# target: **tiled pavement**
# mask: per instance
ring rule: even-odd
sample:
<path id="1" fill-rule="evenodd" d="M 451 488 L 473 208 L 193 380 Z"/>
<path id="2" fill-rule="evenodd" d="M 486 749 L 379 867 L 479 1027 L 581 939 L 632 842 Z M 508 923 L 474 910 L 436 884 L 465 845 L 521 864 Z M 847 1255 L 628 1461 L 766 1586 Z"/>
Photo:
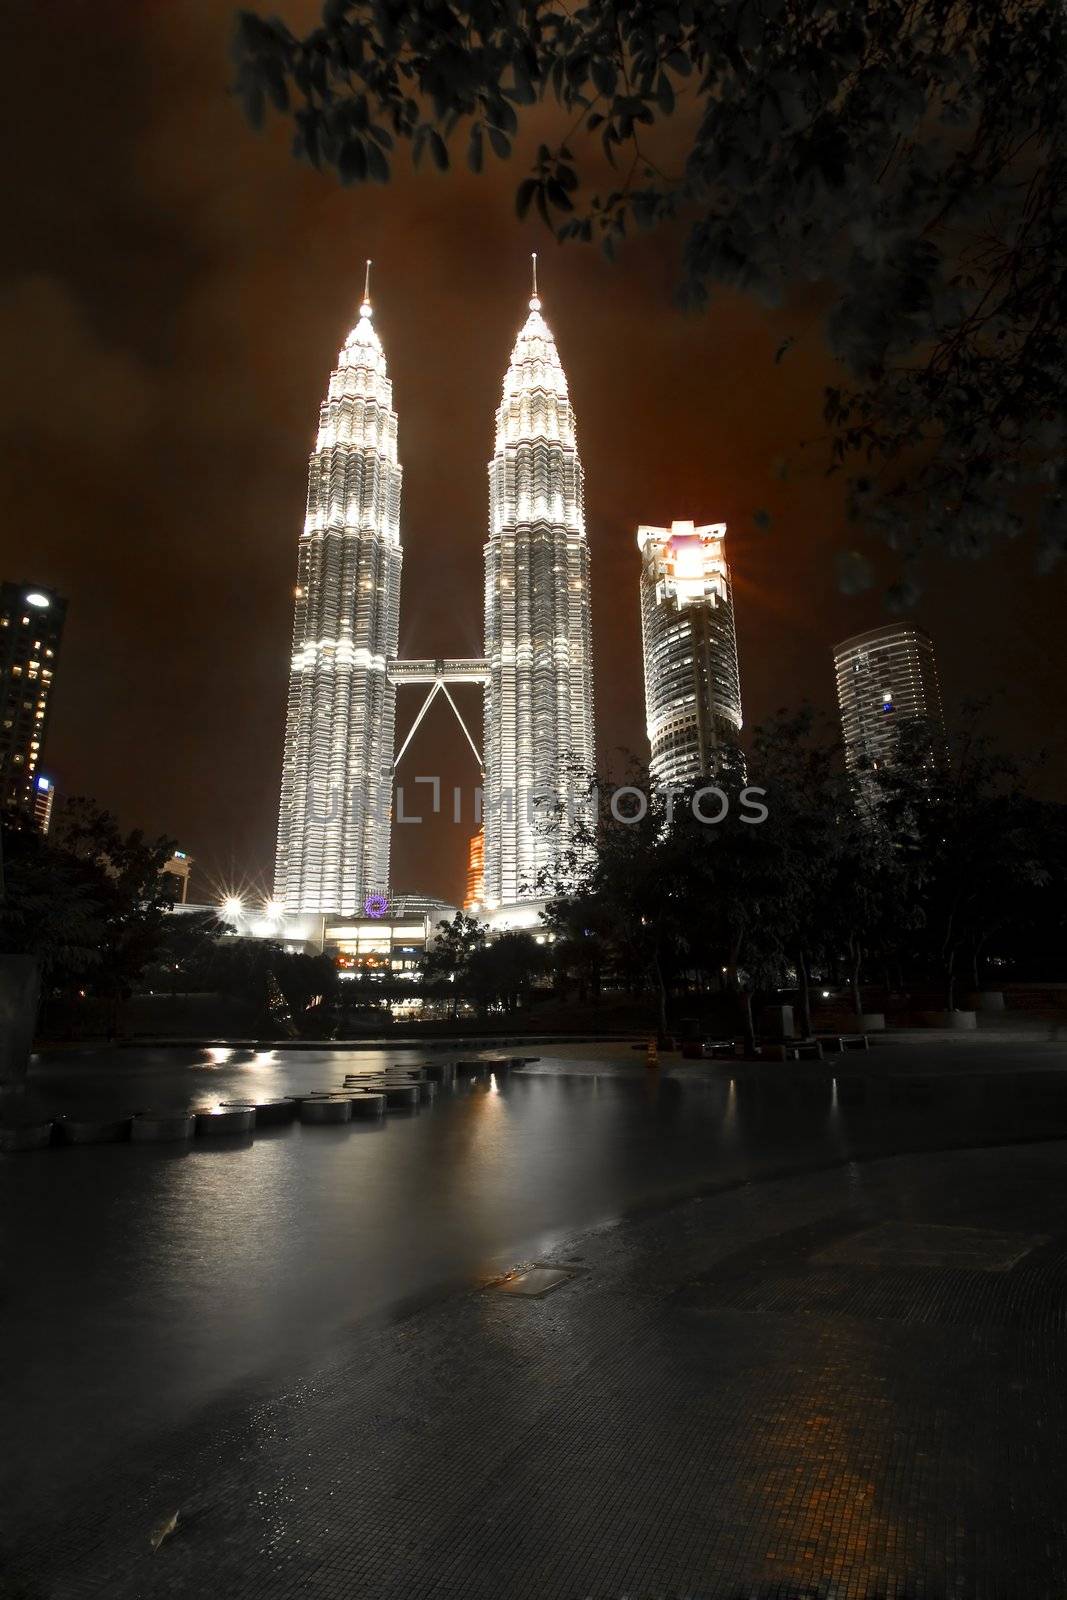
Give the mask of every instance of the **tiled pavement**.
<path id="1" fill-rule="evenodd" d="M 466 1600 L 785 1600 L 789 1597 L 1050 1600 L 1067 1594 L 1067 1498 L 1064 1481 L 1067 1296 L 1067 1146 L 1050 1144 L 897 1158 L 737 1188 L 573 1239 L 552 1258 L 585 1271 L 542 1299 L 475 1290 L 441 1300 L 392 1325 L 353 1331 L 326 1369 L 279 1385 L 275 1396 L 200 1415 L 37 1527 L 6 1528 L 7 1596 L 115 1597 L 219 1596 Z M 152 1555 L 150 1531 L 180 1507 L 177 1531 Z"/>

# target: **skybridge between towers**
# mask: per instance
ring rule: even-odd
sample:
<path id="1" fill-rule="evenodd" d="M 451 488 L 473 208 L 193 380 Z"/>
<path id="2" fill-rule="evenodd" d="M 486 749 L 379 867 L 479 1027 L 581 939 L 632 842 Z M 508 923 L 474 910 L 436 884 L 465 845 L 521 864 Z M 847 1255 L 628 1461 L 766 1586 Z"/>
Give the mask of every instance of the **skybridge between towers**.
<path id="1" fill-rule="evenodd" d="M 428 658 L 407 660 L 392 660 L 387 663 L 386 672 L 388 681 L 396 687 L 408 685 L 429 685 L 429 691 L 404 741 L 394 759 L 393 768 L 395 772 L 435 697 L 440 693 L 445 696 L 473 753 L 480 770 L 484 772 L 483 758 L 465 722 L 448 686 L 474 683 L 484 686 L 490 681 L 490 665 L 488 660 L 479 658 Z"/>

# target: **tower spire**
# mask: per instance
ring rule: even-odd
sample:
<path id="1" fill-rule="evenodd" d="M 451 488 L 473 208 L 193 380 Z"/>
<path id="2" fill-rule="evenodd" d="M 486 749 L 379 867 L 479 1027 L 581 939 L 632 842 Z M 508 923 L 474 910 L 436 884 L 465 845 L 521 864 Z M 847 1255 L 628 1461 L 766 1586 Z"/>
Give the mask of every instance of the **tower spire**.
<path id="1" fill-rule="evenodd" d="M 369 257 L 365 265 L 365 281 L 363 298 L 360 309 L 361 315 L 371 315 L 372 309 L 370 299 L 370 277 L 372 261 Z"/>
<path id="2" fill-rule="evenodd" d="M 540 310 L 541 304 L 538 292 L 537 275 L 537 251 L 532 251 L 531 256 L 532 280 L 532 296 L 530 302 L 530 310 Z"/>

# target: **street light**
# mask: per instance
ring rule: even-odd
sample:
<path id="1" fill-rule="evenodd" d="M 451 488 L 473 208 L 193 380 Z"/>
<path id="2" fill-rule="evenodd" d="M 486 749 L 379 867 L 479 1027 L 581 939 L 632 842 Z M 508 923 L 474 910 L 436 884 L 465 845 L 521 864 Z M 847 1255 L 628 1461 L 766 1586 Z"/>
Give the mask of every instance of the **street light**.
<path id="1" fill-rule="evenodd" d="M 229 895 L 223 901 L 220 908 L 222 916 L 228 920 L 237 920 L 243 910 L 243 903 L 240 897 L 235 895 Z"/>

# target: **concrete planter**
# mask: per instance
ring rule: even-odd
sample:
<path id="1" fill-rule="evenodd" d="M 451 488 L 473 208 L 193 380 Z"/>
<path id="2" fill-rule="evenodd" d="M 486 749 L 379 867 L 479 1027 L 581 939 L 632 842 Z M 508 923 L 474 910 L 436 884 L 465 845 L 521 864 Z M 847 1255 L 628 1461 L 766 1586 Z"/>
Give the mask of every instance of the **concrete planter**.
<path id="1" fill-rule="evenodd" d="M 419 1103 L 419 1087 L 415 1084 L 409 1085 L 387 1084 L 384 1090 L 387 1108 L 394 1109 L 414 1108 Z"/>
<path id="2" fill-rule="evenodd" d="M 292 1098 L 282 1098 L 274 1101 L 257 1102 L 255 1106 L 255 1125 L 257 1129 L 265 1127 L 284 1125 L 292 1122 L 296 1116 L 297 1104 Z M 233 1103 L 225 1102 L 224 1106 L 228 1109 L 240 1109 L 247 1102 Z"/>
<path id="3" fill-rule="evenodd" d="M 974 1031 L 977 1025 L 976 1012 L 972 1010 L 955 1010 L 951 1011 L 923 1011 L 919 1013 L 919 1021 L 925 1026 L 953 1031 Z"/>
<path id="4" fill-rule="evenodd" d="M 352 1111 L 351 1098 L 326 1099 L 326 1098 L 302 1100 L 299 1115 L 302 1123 L 313 1125 L 339 1124 L 351 1121 Z"/>
<path id="5" fill-rule="evenodd" d="M 380 1118 L 384 1115 L 386 1108 L 386 1098 L 385 1093 L 362 1092 L 353 1096 L 350 1103 L 351 1107 L 351 1115 L 353 1119 L 371 1119 Z"/>
<path id="6" fill-rule="evenodd" d="M 0 1152 L 9 1153 L 18 1153 L 46 1148 L 51 1142 L 54 1124 L 50 1121 L 36 1123 L 31 1122 L 10 1124 L 0 1127 Z"/>
<path id="7" fill-rule="evenodd" d="M 886 1026 L 884 1013 L 862 1013 L 857 1020 L 857 1031 L 868 1033 L 885 1031 Z"/>
<path id="8" fill-rule="evenodd" d="M 254 1106 L 246 1104 L 242 1106 L 229 1106 L 217 1110 L 196 1112 L 195 1119 L 197 1136 L 246 1135 L 252 1132 L 256 1125 L 256 1110 Z"/>
<path id="9" fill-rule="evenodd" d="M 61 1144 L 80 1145 L 124 1142 L 131 1137 L 132 1117 L 127 1116 L 119 1119 L 99 1120 L 77 1119 L 64 1117 L 59 1119 L 55 1126 Z"/>
<path id="10" fill-rule="evenodd" d="M 194 1134 L 196 1118 L 193 1113 L 176 1113 L 164 1114 L 140 1113 L 133 1117 L 131 1127 L 131 1138 L 133 1142 L 178 1142 L 190 1140 Z"/>

